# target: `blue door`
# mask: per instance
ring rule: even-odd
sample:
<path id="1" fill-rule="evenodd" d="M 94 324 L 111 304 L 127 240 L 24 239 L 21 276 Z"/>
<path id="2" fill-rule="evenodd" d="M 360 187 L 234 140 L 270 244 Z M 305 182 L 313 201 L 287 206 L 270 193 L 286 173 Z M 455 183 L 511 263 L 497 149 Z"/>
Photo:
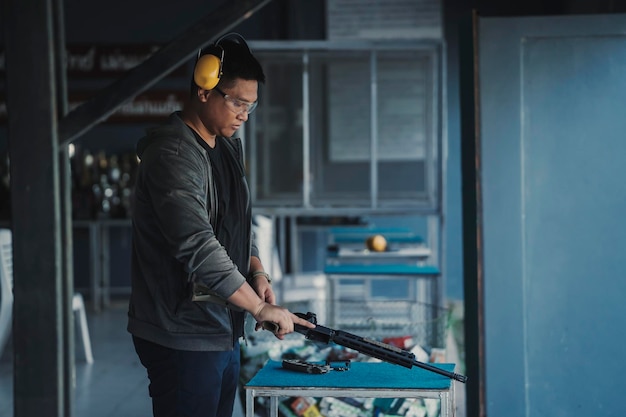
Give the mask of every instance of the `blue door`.
<path id="1" fill-rule="evenodd" d="M 484 258 L 485 382 L 486 411 L 488 416 L 525 417 L 626 416 L 623 393 L 626 359 L 626 15 L 597 15 L 581 16 L 506 18 L 480 18 L 478 32 L 479 115 Z"/>

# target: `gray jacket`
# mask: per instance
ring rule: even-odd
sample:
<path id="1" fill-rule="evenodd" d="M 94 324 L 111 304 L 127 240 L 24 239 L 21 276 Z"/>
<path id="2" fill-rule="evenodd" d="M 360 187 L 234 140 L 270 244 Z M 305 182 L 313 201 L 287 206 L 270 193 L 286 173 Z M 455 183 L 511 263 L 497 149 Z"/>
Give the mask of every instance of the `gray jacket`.
<path id="1" fill-rule="evenodd" d="M 210 160 L 205 149 L 198 143 L 193 133 L 177 114 L 173 113 L 164 125 L 148 130 L 148 134 L 137 143 L 137 154 L 141 160 L 135 186 L 132 211 L 133 235 L 132 270 L 132 288 L 128 316 L 128 331 L 136 336 L 174 349 L 191 350 L 230 350 L 241 334 L 234 334 L 233 328 L 239 333 L 243 326 L 243 313 L 234 311 L 227 307 L 225 300 L 246 281 L 215 236 L 213 227 L 217 213 L 217 190 L 213 180 Z M 253 243 L 250 198 L 243 168 L 243 150 L 239 139 L 223 139 L 226 151 L 231 154 L 240 165 L 245 194 L 241 200 L 246 202 L 245 218 L 240 219 L 248 226 L 249 255 L 258 256 L 258 250 Z M 208 299 L 219 301 L 198 301 Z"/>

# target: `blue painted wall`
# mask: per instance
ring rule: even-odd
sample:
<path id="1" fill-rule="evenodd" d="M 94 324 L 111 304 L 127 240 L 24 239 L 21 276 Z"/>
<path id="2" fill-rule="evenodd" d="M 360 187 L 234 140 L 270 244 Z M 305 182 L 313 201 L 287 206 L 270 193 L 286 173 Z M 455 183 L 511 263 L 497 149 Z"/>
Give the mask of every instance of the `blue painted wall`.
<path id="1" fill-rule="evenodd" d="M 487 415 L 516 417 L 553 416 L 623 416 L 623 402 L 615 392 L 615 384 L 626 370 L 622 355 L 626 314 L 623 252 L 626 245 L 626 222 L 622 213 L 626 203 L 626 177 L 623 104 L 626 93 L 626 37 L 626 15 L 480 19 L 480 108 L 484 249 L 484 306 Z"/>

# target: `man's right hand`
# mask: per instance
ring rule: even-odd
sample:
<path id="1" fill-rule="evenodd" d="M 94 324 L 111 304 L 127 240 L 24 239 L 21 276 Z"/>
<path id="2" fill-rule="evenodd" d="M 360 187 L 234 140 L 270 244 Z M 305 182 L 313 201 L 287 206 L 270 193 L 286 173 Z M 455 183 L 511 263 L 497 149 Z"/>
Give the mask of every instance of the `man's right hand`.
<path id="1" fill-rule="evenodd" d="M 253 316 L 257 322 L 256 327 L 256 331 L 261 327 L 261 323 L 266 322 L 271 322 L 277 325 L 277 329 L 274 333 L 276 337 L 282 340 L 285 335 L 294 331 L 294 323 L 309 328 L 315 328 L 315 325 L 306 320 L 299 317 L 292 313 L 287 309 L 283 307 L 270 304 L 263 302 Z"/>

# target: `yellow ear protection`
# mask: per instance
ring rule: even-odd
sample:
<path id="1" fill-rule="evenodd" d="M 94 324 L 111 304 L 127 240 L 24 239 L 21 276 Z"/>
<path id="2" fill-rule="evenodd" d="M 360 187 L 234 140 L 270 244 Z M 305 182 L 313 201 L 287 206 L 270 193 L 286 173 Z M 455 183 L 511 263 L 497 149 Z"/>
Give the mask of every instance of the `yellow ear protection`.
<path id="1" fill-rule="evenodd" d="M 198 53 L 198 58 L 194 70 L 194 82 L 200 87 L 206 90 L 211 90 L 218 84 L 221 77 L 224 59 L 224 50 L 220 43 L 223 40 L 227 38 L 234 37 L 238 39 L 240 43 L 248 48 L 247 44 L 242 36 L 236 33 L 229 33 L 219 38 L 211 47 L 212 52 L 202 55 L 202 49 Z"/>

